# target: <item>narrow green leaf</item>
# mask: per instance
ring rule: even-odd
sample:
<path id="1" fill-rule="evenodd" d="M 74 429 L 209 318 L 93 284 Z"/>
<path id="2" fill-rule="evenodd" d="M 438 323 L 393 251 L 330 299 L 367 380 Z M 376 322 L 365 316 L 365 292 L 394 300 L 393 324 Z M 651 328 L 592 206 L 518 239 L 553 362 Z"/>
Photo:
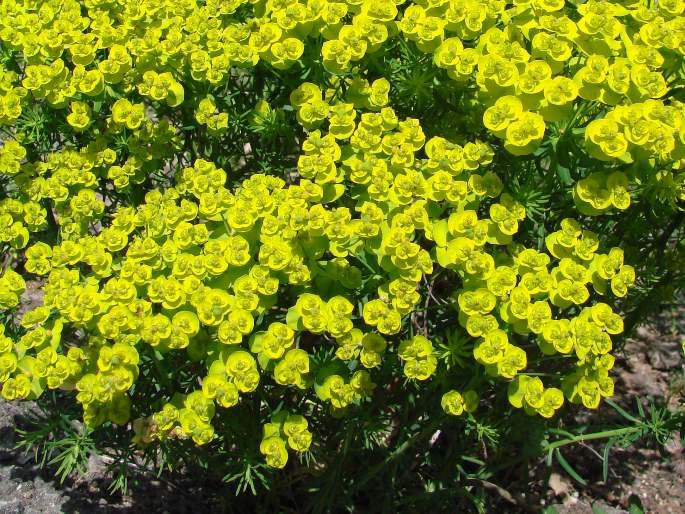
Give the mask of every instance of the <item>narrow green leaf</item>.
<path id="1" fill-rule="evenodd" d="M 636 399 L 637 408 L 640 416 L 640 418 L 644 419 L 645 418 L 645 414 L 644 409 L 642 405 L 641 400 L 638 396 Z"/>
<path id="2" fill-rule="evenodd" d="M 628 420 L 634 422 L 639 423 L 639 420 L 630 414 L 611 400 L 607 399 L 606 398 L 606 403 L 608 404 L 615 410 L 623 417 Z"/>
<path id="3" fill-rule="evenodd" d="M 587 481 L 581 477 L 562 455 L 559 449 L 555 449 L 555 454 L 559 463 L 564 470 L 575 480 L 580 484 L 584 486 L 587 485 Z"/>
<path id="4" fill-rule="evenodd" d="M 603 482 L 607 483 L 608 479 L 608 475 L 609 465 L 608 467 L 609 459 L 609 455 L 612 447 L 615 441 L 612 437 L 606 444 L 603 452 L 602 465 Z"/>

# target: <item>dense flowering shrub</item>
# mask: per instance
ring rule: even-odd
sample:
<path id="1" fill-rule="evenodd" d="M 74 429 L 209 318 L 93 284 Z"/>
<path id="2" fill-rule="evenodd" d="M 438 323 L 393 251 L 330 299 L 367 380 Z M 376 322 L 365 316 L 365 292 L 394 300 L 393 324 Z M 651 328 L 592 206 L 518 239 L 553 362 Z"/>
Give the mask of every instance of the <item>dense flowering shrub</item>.
<path id="1" fill-rule="evenodd" d="M 306 452 L 323 437 L 308 420 L 323 414 L 339 419 L 399 388 L 431 387 L 427 402 L 452 416 L 477 415 L 499 397 L 528 414 L 550 419 L 567 402 L 593 409 L 614 393 L 612 339 L 625 329 L 616 300 L 628 296 L 642 262 L 630 261 L 608 233 L 591 229 L 603 216 L 615 220 L 635 203 L 653 202 L 673 217 L 685 198 L 685 106 L 680 99 L 685 32 L 682 2 L 519 0 L 328 1 L 234 0 L 5 0 L 0 7 L 0 130 L 0 241 L 7 256 L 0 280 L 0 304 L 8 323 L 0 337 L 0 380 L 5 400 L 34 399 L 58 389 L 80 404 L 87 426 L 124 425 L 139 446 L 191 439 L 197 445 L 222 442 L 230 431 L 221 414 L 248 407 L 263 427 L 242 442 L 257 447 L 269 466 L 283 468 L 292 454 Z M 536 163 L 524 173 L 544 179 L 551 217 L 538 221 L 539 207 L 510 172 L 518 163 Z M 21 298 L 29 280 L 39 285 L 42 297 L 35 309 L 21 309 Z M 430 304 L 447 309 L 449 331 L 431 319 Z M 446 105 L 454 110 L 432 124 L 429 113 Z M 418 75 L 407 78 L 403 60 L 416 59 Z M 432 96 L 426 113 L 419 108 L 428 90 Z"/>

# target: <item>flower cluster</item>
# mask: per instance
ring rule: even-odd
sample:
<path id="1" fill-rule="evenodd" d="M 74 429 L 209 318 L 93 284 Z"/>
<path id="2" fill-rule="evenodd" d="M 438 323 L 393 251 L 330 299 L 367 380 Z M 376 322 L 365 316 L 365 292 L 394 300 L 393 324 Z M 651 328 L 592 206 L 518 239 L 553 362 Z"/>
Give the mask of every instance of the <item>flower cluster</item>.
<path id="1" fill-rule="evenodd" d="M 0 276 L 0 308 L 5 309 L 10 309 L 19 305 L 21 295 L 24 291 L 26 286 L 24 278 L 21 275 L 10 269 L 6 269 Z"/>
<path id="2" fill-rule="evenodd" d="M 312 434 L 308 429 L 308 423 L 306 418 L 297 414 L 289 414 L 283 410 L 272 416 L 270 422 L 263 424 L 263 437 L 259 447 L 260 451 L 265 457 L 267 464 L 275 468 L 283 468 L 288 461 L 288 448 L 298 452 L 305 452 L 309 447 L 312 441 Z"/>
<path id="3" fill-rule="evenodd" d="M 552 314 L 589 301 L 589 283 L 600 294 L 623 296 L 635 277 L 618 249 L 598 255 L 599 238 L 572 220 L 563 220 L 561 230 L 546 237 L 549 255 L 512 243 L 526 212 L 491 171 L 478 172 L 493 156 L 484 143 L 470 143 L 463 147 L 438 137 L 426 142 L 426 158 L 415 157 L 426 141 L 416 120 L 398 121 L 387 108 L 385 114 L 365 112 L 346 138 L 314 130 L 303 143 L 303 157 L 321 157 L 334 172 L 303 178 L 295 186 L 268 175 L 253 175 L 233 191 L 226 188 L 226 171 L 202 159 L 178 174 L 176 188 L 149 191 L 137 210 L 123 205 L 114 212 L 110 223 L 95 236 L 78 230 L 58 245 L 36 242 L 26 250 L 26 270 L 45 278 L 43 306 L 25 314 L 22 323 L 28 330 L 14 349 L 9 345 L 4 397 L 29 397 L 73 383 L 87 424 L 127 423 L 130 407 L 127 394 L 137 378 L 141 344 L 162 353 L 199 351 L 207 371 L 200 389 L 175 397 L 149 418 L 144 438 L 190 437 L 199 445 L 214 438 L 212 419 L 216 408 L 231 408 L 265 381 L 314 393 L 338 415 L 373 393 L 374 386 L 370 370 L 349 371 L 342 363 L 358 363 L 372 371 L 389 355 L 386 337 L 396 334 L 421 297 L 417 284 L 437 264 L 460 275 L 464 286 L 458 293 L 459 321 L 477 342 L 472 355 L 490 374 L 509 380 L 526 376 L 527 352 L 511 340 L 518 335 L 535 334 L 542 355 L 576 352 L 578 367 L 564 382 L 568 399 L 595 408 L 594 388 L 606 394 L 610 382 L 604 357 L 612 349 L 609 335 L 621 332 L 621 318 L 602 302 L 567 320 Z M 363 251 L 389 278 L 378 287 L 378 295 L 358 311 L 345 294 L 327 298 L 315 293 L 312 270 L 337 280 L 351 292 L 359 286 L 360 270 L 353 265 Z M 436 373 L 439 364 L 432 342 L 422 335 L 400 342 L 395 351 L 407 378 L 423 382 Z M 285 421 L 282 430 L 267 425 L 261 448 L 269 463 L 280 468 L 287 458 L 285 435 L 294 450 L 305 450 L 312 435 Z M 334 366 L 313 366 L 309 352 L 301 347 L 303 334 L 327 335 L 339 342 Z M 100 218 L 104 206 L 91 189 L 81 189 L 69 202 L 74 218 L 86 221 Z M 304 287 L 282 321 L 272 321 L 259 331 L 260 321 L 278 301 L 283 285 Z M 451 415 L 472 410 L 475 391 L 462 398 L 451 392 L 442 402 Z M 532 411 L 547 416 L 563 402 L 551 388 L 541 404 L 525 400 Z M 354 209 L 333 205 L 347 181 L 361 191 Z M 15 306 L 24 281 L 10 270 L 1 279 L 9 284 L 7 307 Z M 87 331 L 90 337 L 75 345 L 59 339 L 62 323 Z M 447 216 L 430 217 L 431 205 L 447 205 Z M 478 204 L 488 199 L 489 217 L 479 218 Z M 356 319 L 381 333 L 366 332 Z M 421 240 L 436 245 L 429 252 Z"/>
<path id="4" fill-rule="evenodd" d="M 216 106 L 211 98 L 204 98 L 199 102 L 195 117 L 198 122 L 202 125 L 206 125 L 209 132 L 214 135 L 220 134 L 226 131 L 228 124 L 228 116 L 226 112 L 215 114 Z"/>
<path id="5" fill-rule="evenodd" d="M 0 382 L 4 399 L 36 399 L 49 390 L 62 390 L 82 405 L 84 422 L 93 428 L 108 423 L 133 427 L 137 444 L 188 439 L 201 446 L 224 436 L 223 411 L 253 404 L 264 434 L 257 446 L 269 466 L 284 468 L 290 451 L 306 452 L 317 436 L 314 415 L 321 410 L 337 417 L 376 401 L 391 387 L 435 388 L 444 414 L 473 416 L 480 399 L 499 394 L 515 408 L 549 419 L 566 401 L 594 409 L 613 392 L 611 338 L 623 332 L 623 321 L 612 304 L 632 287 L 637 276 L 619 247 L 606 248 L 603 236 L 587 229 L 586 217 L 630 208 L 636 183 L 655 181 L 671 203 L 685 199 L 685 105 L 667 95 L 685 52 L 683 4 L 666 0 L 649 7 L 637 2 L 590 1 L 568 9 L 563 0 L 430 0 L 405 3 L 392 0 L 305 1 L 5 0 L 0 7 L 0 246 L 7 255 L 0 274 L 0 311 L 13 331 L 0 327 Z M 396 53 L 411 54 L 430 70 L 430 86 L 439 84 L 475 109 L 478 125 L 471 134 L 429 125 L 393 105 L 396 72 L 382 68 Z M 572 143 L 591 164 L 563 190 L 577 214 L 531 228 L 525 201 L 510 180 L 508 162 L 540 154 L 539 174 L 550 174 L 563 146 Z M 435 283 L 448 289 L 440 306 L 451 310 L 450 325 L 468 339 L 466 355 L 479 380 L 453 370 L 438 350 L 444 335 L 428 324 Z M 251 123 L 255 139 L 240 142 L 241 154 L 221 161 L 223 149 Z M 18 312 L 28 280 L 38 284 L 43 296 L 37 307 Z M 278 157 L 258 169 L 249 166 L 267 139 Z M 134 405 L 140 382 L 159 392 L 152 405 Z M 179 361 L 194 372 L 192 379 L 169 387 Z M 258 92 L 246 112 L 234 106 L 249 87 Z M 563 364 L 546 375 L 544 361 L 559 356 Z M 270 394 L 283 402 L 274 413 L 266 399 Z M 392 372 L 398 384 L 382 382 Z"/>
<path id="6" fill-rule="evenodd" d="M 603 118 L 589 123 L 585 132 L 586 145 L 590 154 L 598 159 L 605 160 L 612 158 L 648 158 L 679 161 L 685 154 L 683 139 L 684 125 L 682 104 L 666 105 L 660 100 L 649 100 L 643 103 L 635 103 L 628 106 L 616 106 Z"/>
<path id="7" fill-rule="evenodd" d="M 475 411 L 478 405 L 479 399 L 477 394 L 474 390 L 469 390 L 462 394 L 455 390 L 451 390 L 442 395 L 441 406 L 446 413 L 453 416 L 459 416 L 465 412 L 469 413 Z"/>

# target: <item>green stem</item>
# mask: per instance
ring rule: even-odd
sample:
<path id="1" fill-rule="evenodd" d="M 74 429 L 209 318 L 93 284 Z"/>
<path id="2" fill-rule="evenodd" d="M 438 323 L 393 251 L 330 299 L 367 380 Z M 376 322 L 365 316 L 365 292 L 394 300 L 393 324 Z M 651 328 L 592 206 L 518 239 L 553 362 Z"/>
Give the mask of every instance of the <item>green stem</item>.
<path id="1" fill-rule="evenodd" d="M 623 427 L 625 428 L 616 429 L 588 434 L 583 434 L 569 438 L 556 441 L 544 447 L 544 451 L 548 452 L 567 445 L 586 441 L 616 437 L 642 430 L 642 427 Z"/>
<path id="2" fill-rule="evenodd" d="M 154 366 L 158 373 L 161 381 L 168 391 L 169 395 L 173 395 L 175 389 L 173 385 L 169 379 L 168 372 L 163 366 L 163 357 L 158 357 L 158 351 L 153 349 L 152 355 L 152 359 Z"/>
<path id="3" fill-rule="evenodd" d="M 586 101 L 580 105 L 573 115 L 571 119 L 564 129 L 564 134 L 568 134 L 576 125 L 576 122 L 581 119 L 590 108 L 592 106 L 592 102 L 588 102 Z"/>

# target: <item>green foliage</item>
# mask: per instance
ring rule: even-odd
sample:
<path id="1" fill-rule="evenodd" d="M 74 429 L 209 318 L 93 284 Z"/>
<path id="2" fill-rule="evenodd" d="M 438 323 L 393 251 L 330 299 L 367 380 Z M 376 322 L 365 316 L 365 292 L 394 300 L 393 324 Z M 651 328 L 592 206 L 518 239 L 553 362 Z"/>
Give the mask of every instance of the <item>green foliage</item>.
<path id="1" fill-rule="evenodd" d="M 74 473 L 85 473 L 88 466 L 89 457 L 96 452 L 96 443 L 92 436 L 92 429 L 75 422 L 72 415 L 55 411 L 42 410 L 42 412 L 29 415 L 25 421 L 31 430 L 19 429 L 15 430 L 20 438 L 16 448 L 27 453 L 32 453 L 36 462 L 43 466 L 53 466 L 61 484 Z"/>

